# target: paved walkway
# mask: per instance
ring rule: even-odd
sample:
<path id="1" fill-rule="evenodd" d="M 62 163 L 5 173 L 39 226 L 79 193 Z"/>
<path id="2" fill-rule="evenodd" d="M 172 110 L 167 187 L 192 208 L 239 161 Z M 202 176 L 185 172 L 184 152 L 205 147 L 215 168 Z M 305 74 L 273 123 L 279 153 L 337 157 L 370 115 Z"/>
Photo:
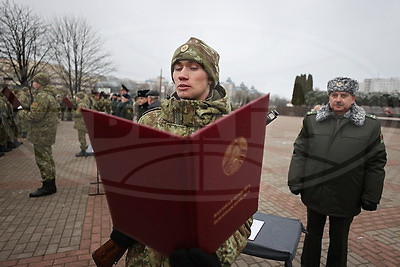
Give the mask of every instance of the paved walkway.
<path id="1" fill-rule="evenodd" d="M 90 183 L 96 181 L 96 165 L 93 157 L 78 158 L 74 156 L 79 150 L 76 130 L 72 129 L 73 123 L 64 121 L 59 124 L 56 144 L 52 147 L 56 164 L 58 193 L 50 196 L 34 199 L 28 197 L 29 192 L 40 186 L 39 172 L 35 164 L 32 145 L 27 142 L 0 158 L 0 266 L 94 266 L 91 256 L 92 252 L 108 239 L 112 225 L 105 196 L 101 195 L 89 196 L 96 191 L 96 186 Z M 400 266 L 400 177 L 400 129 L 392 128 L 383 128 L 388 155 L 387 175 L 383 197 L 377 212 L 362 212 L 353 222 L 349 239 L 349 249 L 348 266 Z M 282 116 L 268 126 L 259 207 L 260 211 L 286 217 L 298 218 L 306 224 L 305 209 L 297 196 L 291 195 L 286 185 L 287 173 L 292 151 L 292 144 L 301 126 L 301 118 Z M 262 259 L 242 254 L 233 266 L 283 266 L 282 262 Z M 323 258 L 326 259 L 328 239 L 325 232 L 323 243 Z M 293 265 L 300 266 L 299 261 L 302 245 L 303 236 Z M 117 266 L 124 266 L 122 259 Z"/>

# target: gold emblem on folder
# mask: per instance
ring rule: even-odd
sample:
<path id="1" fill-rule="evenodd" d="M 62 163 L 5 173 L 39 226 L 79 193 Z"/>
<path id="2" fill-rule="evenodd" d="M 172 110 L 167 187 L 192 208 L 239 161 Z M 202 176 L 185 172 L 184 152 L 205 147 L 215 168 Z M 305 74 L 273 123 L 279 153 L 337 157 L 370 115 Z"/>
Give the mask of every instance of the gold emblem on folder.
<path id="1" fill-rule="evenodd" d="M 223 171 L 225 175 L 230 176 L 237 172 L 241 167 L 246 156 L 248 147 L 247 140 L 243 137 L 239 137 L 232 141 L 231 143 L 226 150 L 223 158 L 222 165 Z"/>

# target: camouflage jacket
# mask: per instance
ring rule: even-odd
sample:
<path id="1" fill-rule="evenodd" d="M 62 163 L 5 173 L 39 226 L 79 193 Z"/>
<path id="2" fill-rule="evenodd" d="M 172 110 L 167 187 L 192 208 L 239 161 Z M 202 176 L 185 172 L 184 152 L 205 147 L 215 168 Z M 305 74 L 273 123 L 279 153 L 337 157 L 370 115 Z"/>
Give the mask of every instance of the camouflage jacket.
<path id="1" fill-rule="evenodd" d="M 56 99 L 56 91 L 50 86 L 46 86 L 39 89 L 30 108 L 30 111 L 21 111 L 21 117 L 29 122 L 28 139 L 31 143 L 35 144 L 44 145 L 51 145 L 55 143 L 56 134 L 58 123 L 58 117 L 59 105 Z"/>
<path id="2" fill-rule="evenodd" d="M 88 99 L 84 98 L 77 101 L 76 106 L 76 111 L 74 111 L 74 128 L 78 130 L 79 131 L 85 131 L 86 133 L 86 128 L 81 111 L 81 108 L 89 108 L 89 103 Z"/>
<path id="3" fill-rule="evenodd" d="M 1 96 L 0 99 L 0 121 L 4 127 L 6 133 L 12 142 L 14 140 L 15 134 L 15 118 L 13 110 L 13 106 L 11 104 L 5 97 Z"/>
<path id="4" fill-rule="evenodd" d="M 29 109 L 30 103 L 30 98 L 28 94 L 22 91 L 19 97 L 18 98 L 21 103 L 22 107 L 25 109 Z"/>
<path id="5" fill-rule="evenodd" d="M 219 85 L 210 95 L 207 99 L 202 101 L 186 100 L 179 100 L 174 93 L 170 99 L 162 101 L 161 107 L 148 111 L 140 118 L 139 123 L 140 123 L 182 136 L 186 136 L 214 121 L 226 114 L 231 110 L 225 89 Z M 247 240 L 250 235 L 250 227 L 252 223 L 252 218 L 249 218 L 240 228 L 219 247 L 216 253 L 220 261 L 223 266 L 230 266 L 236 259 L 247 244 Z M 126 261 L 126 266 L 169 266 L 168 259 L 156 251 L 139 243 L 137 243 L 129 248 Z"/>

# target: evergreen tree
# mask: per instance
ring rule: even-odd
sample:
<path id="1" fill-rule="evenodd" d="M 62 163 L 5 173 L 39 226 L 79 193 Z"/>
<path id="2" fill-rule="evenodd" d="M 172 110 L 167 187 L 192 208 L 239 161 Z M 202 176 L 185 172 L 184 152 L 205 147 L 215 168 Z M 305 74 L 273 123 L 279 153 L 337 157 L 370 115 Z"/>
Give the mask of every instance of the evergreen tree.
<path id="1" fill-rule="evenodd" d="M 308 75 L 308 80 L 305 73 L 301 75 L 296 77 L 293 91 L 291 103 L 296 106 L 304 105 L 305 103 L 305 96 L 308 92 L 313 91 L 313 80 L 311 75 Z"/>

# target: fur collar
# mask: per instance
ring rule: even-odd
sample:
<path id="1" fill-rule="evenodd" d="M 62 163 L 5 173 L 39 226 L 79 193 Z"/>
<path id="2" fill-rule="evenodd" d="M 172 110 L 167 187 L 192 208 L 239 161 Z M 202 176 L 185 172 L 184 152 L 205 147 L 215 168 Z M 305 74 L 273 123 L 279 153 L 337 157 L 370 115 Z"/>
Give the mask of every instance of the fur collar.
<path id="1" fill-rule="evenodd" d="M 357 126 L 361 126 L 364 124 L 365 120 L 366 113 L 364 109 L 361 107 L 354 103 L 353 103 L 349 110 L 342 116 L 346 118 L 355 125 Z M 332 110 L 329 106 L 329 104 L 325 104 L 321 109 L 317 111 L 316 120 L 319 122 L 334 116 L 334 112 Z"/>

